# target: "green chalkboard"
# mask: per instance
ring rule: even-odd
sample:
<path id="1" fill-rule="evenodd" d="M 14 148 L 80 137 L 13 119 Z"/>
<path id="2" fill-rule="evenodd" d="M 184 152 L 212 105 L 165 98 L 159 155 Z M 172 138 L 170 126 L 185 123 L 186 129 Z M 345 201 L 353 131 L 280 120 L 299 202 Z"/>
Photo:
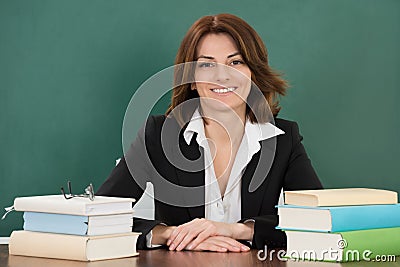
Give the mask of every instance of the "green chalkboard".
<path id="1" fill-rule="evenodd" d="M 97 189 L 107 176 L 122 153 L 121 130 L 125 110 L 135 90 L 149 77 L 172 64 L 181 39 L 190 25 L 198 18 L 204 15 L 229 12 L 244 18 L 258 31 L 268 47 L 272 66 L 283 73 L 292 86 L 288 95 L 282 99 L 281 117 L 297 121 L 313 164 L 326 187 L 373 187 L 400 191 L 399 157 L 400 145 L 400 109 L 397 101 L 400 97 L 400 0 L 352 0 L 252 1 L 226 0 L 180 1 L 38 0 L 14 1 L 0 0 L 0 208 L 10 205 L 17 196 L 59 193 L 60 188 L 70 179 L 75 191 L 80 191 L 91 181 Z M 22 215 L 12 212 L 5 221 L 0 222 L 0 236 L 8 236 L 13 229 L 22 229 Z M 154 112 L 164 112 L 168 102 L 167 96 L 157 106 Z"/>

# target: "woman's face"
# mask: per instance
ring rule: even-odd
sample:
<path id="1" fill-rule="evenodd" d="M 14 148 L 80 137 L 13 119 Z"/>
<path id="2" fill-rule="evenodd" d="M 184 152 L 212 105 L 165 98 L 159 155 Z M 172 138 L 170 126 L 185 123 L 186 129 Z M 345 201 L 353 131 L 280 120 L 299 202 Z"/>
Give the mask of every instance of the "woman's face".
<path id="1" fill-rule="evenodd" d="M 231 36 L 225 33 L 208 34 L 201 38 L 197 48 L 197 61 L 195 75 L 196 83 L 192 85 L 192 90 L 197 90 L 200 97 L 202 106 L 206 105 L 214 110 L 233 110 L 240 114 L 245 114 L 246 108 L 246 100 L 250 92 L 251 84 L 251 72 L 249 68 L 245 63 L 234 41 Z"/>

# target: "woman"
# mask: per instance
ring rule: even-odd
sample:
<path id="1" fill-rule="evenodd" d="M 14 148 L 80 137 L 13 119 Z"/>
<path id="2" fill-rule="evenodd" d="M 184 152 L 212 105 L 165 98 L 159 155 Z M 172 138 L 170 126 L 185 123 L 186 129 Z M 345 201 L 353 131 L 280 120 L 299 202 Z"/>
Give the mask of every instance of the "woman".
<path id="1" fill-rule="evenodd" d="M 133 231 L 143 232 L 137 243 L 139 250 L 165 244 L 171 250 L 196 250 L 244 252 L 249 250 L 248 244 L 255 248 L 262 248 L 266 245 L 284 248 L 286 240 L 285 234 L 274 227 L 278 224 L 276 207 L 281 190 L 318 189 L 322 186 L 303 147 L 296 123 L 276 118 L 280 108 L 277 96 L 285 94 L 287 85 L 268 65 L 267 51 L 260 37 L 244 20 L 229 14 L 201 17 L 192 25 L 183 40 L 176 56 L 175 85 L 170 106 L 165 116 L 150 117 L 129 150 L 96 194 L 102 195 L 140 198 L 148 181 L 153 183 L 155 198 L 155 221 L 135 218 Z"/>

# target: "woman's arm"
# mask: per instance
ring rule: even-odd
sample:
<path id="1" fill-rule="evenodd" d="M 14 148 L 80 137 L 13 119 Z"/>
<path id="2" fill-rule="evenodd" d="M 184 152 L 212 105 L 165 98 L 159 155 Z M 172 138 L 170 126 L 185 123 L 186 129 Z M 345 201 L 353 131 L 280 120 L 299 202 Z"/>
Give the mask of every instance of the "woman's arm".
<path id="1" fill-rule="evenodd" d="M 319 189 L 323 188 L 321 183 L 314 169 L 302 143 L 303 137 L 300 135 L 298 125 L 294 122 L 290 122 L 290 127 L 285 128 L 285 132 L 291 137 L 285 142 L 291 142 L 291 150 L 285 173 L 283 175 L 283 190 L 296 190 Z M 278 215 L 274 214 L 270 214 L 268 215 L 263 215 L 250 218 L 255 220 L 254 229 L 254 236 L 252 242 L 253 247 L 261 249 L 266 245 L 269 247 L 286 247 L 286 236 L 284 232 L 275 228 L 279 223 Z"/>
<path id="2" fill-rule="evenodd" d="M 124 197 L 135 198 L 137 201 L 142 196 L 144 191 L 145 185 L 139 185 L 136 181 L 132 176 L 127 166 L 125 158 L 122 158 L 118 165 L 114 168 L 108 178 L 101 186 L 97 191 L 96 194 L 97 195 L 120 197 Z M 142 233 L 138 239 L 137 245 L 138 249 L 143 249 L 147 248 L 146 243 L 146 236 L 153 228 L 153 227 L 162 222 L 155 220 L 148 220 L 140 218 L 134 218 L 133 231 Z"/>
<path id="3" fill-rule="evenodd" d="M 284 182 L 283 187 L 284 191 L 291 190 L 321 189 L 322 189 L 322 185 L 314 169 L 308 156 L 302 143 L 303 137 L 300 135 L 299 130 L 297 123 L 292 122 L 291 130 L 292 144 L 292 149 L 289 160 L 287 170 L 284 177 Z"/>
<path id="4" fill-rule="evenodd" d="M 127 153 L 113 170 L 107 179 L 101 186 L 95 194 L 98 195 L 135 198 L 137 201 L 143 195 L 146 184 L 152 176 L 152 169 L 149 165 L 151 161 L 144 155 L 147 155 L 144 139 L 144 127 L 142 127 Z M 138 218 L 134 218 L 133 231 L 143 233 L 138 237 L 137 248 L 139 249 L 143 249 L 147 248 L 146 243 L 146 237 L 153 228 L 162 222 L 155 220 L 149 220 Z M 152 117 L 146 123 L 147 127 L 153 127 L 152 122 Z"/>

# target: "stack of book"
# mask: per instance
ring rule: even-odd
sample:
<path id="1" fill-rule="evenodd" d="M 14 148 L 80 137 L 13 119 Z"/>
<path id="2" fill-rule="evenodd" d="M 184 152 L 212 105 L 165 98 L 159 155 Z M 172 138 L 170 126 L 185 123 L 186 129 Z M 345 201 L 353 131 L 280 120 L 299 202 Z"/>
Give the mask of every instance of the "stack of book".
<path id="1" fill-rule="evenodd" d="M 24 212 L 24 230 L 13 231 L 10 238 L 9 247 L 9 253 L 13 255 L 33 256 L 40 257 L 86 261 L 92 261 L 128 257 L 138 255 L 136 248 L 136 242 L 140 233 L 132 232 L 133 218 L 132 205 L 134 199 L 96 196 L 93 201 L 87 198 L 76 197 L 66 200 L 63 195 L 48 195 L 46 196 L 20 197 L 14 200 L 14 210 Z"/>
<path id="2" fill-rule="evenodd" d="M 340 262 L 347 261 L 374 260 L 380 257 L 393 257 L 400 254 L 400 206 L 396 192 L 385 190 L 362 188 L 346 188 L 342 189 L 285 191 L 285 205 L 278 206 L 279 224 L 277 228 L 285 231 L 287 236 L 287 244 L 286 257 L 293 259 L 327 261 L 336 261 Z"/>

